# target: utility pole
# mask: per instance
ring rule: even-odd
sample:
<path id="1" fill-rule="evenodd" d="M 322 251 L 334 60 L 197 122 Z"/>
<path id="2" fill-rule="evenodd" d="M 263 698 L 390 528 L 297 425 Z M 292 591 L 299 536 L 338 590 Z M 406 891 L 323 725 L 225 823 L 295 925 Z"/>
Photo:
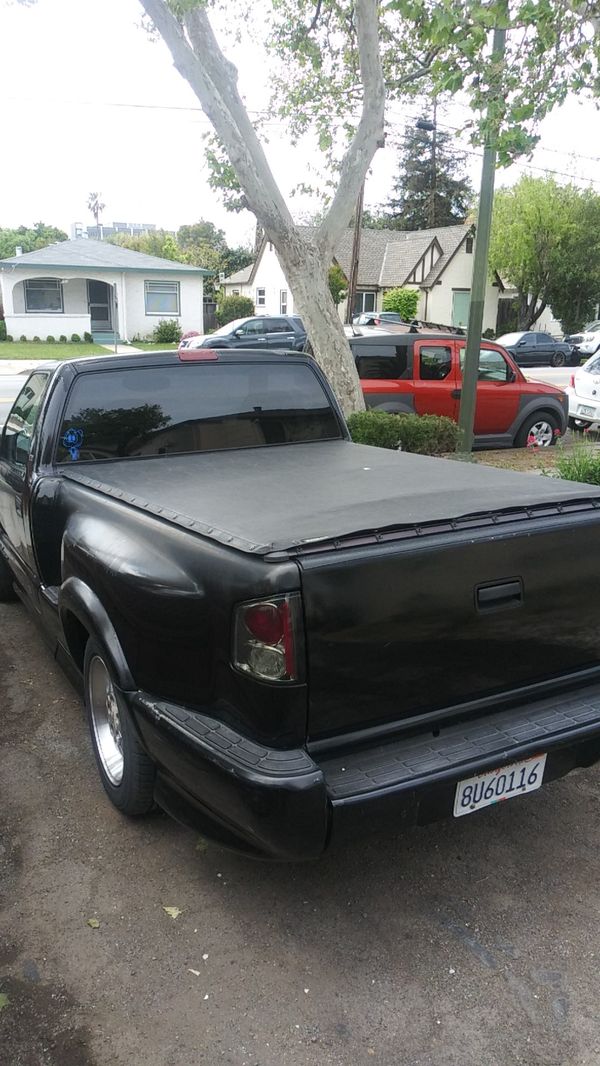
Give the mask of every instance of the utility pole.
<path id="1" fill-rule="evenodd" d="M 473 433 L 480 349 L 485 295 L 488 271 L 488 260 L 495 179 L 497 128 L 493 127 L 487 133 L 483 159 L 479 207 L 473 263 L 473 269 L 464 366 L 462 373 L 462 385 L 459 418 L 459 432 L 456 452 L 463 458 L 470 458 L 473 445 Z M 497 68 L 496 75 L 501 71 L 505 52 L 506 30 L 496 28 L 494 32 L 491 64 Z M 486 112 L 489 119 L 493 106 Z"/>
<path id="2" fill-rule="evenodd" d="M 355 212 L 354 229 L 349 282 L 346 312 L 346 323 L 351 325 L 354 313 L 354 308 L 357 286 L 359 260 L 363 213 L 365 184 L 363 180 L 360 191 Z"/>
<path id="3" fill-rule="evenodd" d="M 433 97 L 433 120 L 432 143 L 431 155 L 432 177 L 432 186 L 430 200 L 429 224 L 431 229 L 435 227 L 436 203 L 436 180 L 437 174 L 436 170 L 437 164 L 437 158 L 436 154 L 437 144 L 437 96 Z"/>

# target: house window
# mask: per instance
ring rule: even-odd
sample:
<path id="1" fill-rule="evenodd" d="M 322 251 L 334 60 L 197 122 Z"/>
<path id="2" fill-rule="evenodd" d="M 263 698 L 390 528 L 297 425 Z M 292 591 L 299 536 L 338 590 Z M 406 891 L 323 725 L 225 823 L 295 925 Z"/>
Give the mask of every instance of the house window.
<path id="1" fill-rule="evenodd" d="M 472 236 L 466 237 L 465 246 L 465 250 L 467 254 L 472 254 L 473 250 L 474 240 Z"/>
<path id="2" fill-rule="evenodd" d="M 355 297 L 354 314 L 361 314 L 361 313 L 375 310 L 376 304 L 376 293 L 373 291 L 367 291 L 363 292 L 357 292 Z"/>
<path id="3" fill-rule="evenodd" d="M 26 312 L 40 313 L 39 312 L 63 313 L 63 297 L 62 284 L 59 279 L 40 279 L 25 280 L 25 306 Z"/>
<path id="4" fill-rule="evenodd" d="M 179 282 L 163 281 L 145 281 L 145 315 L 156 315 L 169 314 L 178 316 L 180 312 L 180 287 Z"/>
<path id="5" fill-rule="evenodd" d="M 232 295 L 237 296 L 241 295 L 240 294 L 240 290 L 234 288 L 232 291 Z"/>
<path id="6" fill-rule="evenodd" d="M 266 290 L 264 287 L 256 288 L 256 302 L 255 300 L 256 307 L 264 307 L 266 304 Z"/>
<path id="7" fill-rule="evenodd" d="M 288 290 L 280 290 L 280 314 L 285 315 L 287 314 L 288 306 Z"/>

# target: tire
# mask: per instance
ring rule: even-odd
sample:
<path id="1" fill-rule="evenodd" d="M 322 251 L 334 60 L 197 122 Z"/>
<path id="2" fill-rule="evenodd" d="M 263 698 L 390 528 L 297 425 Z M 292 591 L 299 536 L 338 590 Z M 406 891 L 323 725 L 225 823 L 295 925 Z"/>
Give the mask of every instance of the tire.
<path id="1" fill-rule="evenodd" d="M 573 431 L 579 432 L 583 432 L 591 427 L 592 423 L 584 421 L 572 417 L 568 417 L 568 424 L 569 428 Z"/>
<path id="2" fill-rule="evenodd" d="M 112 804 L 125 815 L 136 816 L 147 814 L 154 805 L 155 766 L 141 746 L 131 716 L 115 683 L 112 667 L 105 653 L 91 638 L 86 645 L 84 661 L 84 698 L 94 753 L 102 784 Z"/>
<path id="3" fill-rule="evenodd" d="M 551 358 L 551 367 L 561 367 L 565 366 L 566 362 L 566 356 L 564 352 L 555 352 Z"/>
<path id="4" fill-rule="evenodd" d="M 8 564 L 0 552 L 0 603 L 11 602 L 17 599 L 14 589 L 14 580 Z"/>
<path id="5" fill-rule="evenodd" d="M 556 417 L 547 411 L 538 411 L 527 418 L 515 437 L 514 447 L 528 447 L 530 434 L 535 435 L 538 440 L 538 447 L 548 447 L 556 444 L 558 424 Z"/>

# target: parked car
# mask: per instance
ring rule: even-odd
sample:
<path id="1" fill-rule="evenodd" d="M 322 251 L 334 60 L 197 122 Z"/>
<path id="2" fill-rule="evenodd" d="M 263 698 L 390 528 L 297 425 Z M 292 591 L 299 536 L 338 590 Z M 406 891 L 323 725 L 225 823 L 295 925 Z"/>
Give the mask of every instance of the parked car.
<path id="1" fill-rule="evenodd" d="M 473 814 L 490 804 L 538 789 L 575 768 L 600 760 L 600 560 L 590 548 L 600 527 L 596 487 L 352 444 L 332 390 L 312 359 L 296 353 L 186 351 L 46 362 L 25 381 L 0 438 L 0 599 L 17 592 L 42 627 L 55 656 L 82 687 L 99 776 L 110 801 L 124 814 L 140 817 L 156 803 L 205 834 L 255 855 L 296 860 L 318 857 L 333 839 L 389 821 L 393 827 Z M 440 369 L 439 352 L 419 349 L 416 361 Z"/>
<path id="2" fill-rule="evenodd" d="M 199 335 L 182 340 L 178 350 L 205 348 L 217 349 L 226 348 L 303 350 L 307 337 L 302 321 L 298 316 L 256 316 L 235 320 L 207 335 Z"/>
<path id="3" fill-rule="evenodd" d="M 576 350 L 579 362 L 582 357 L 593 355 L 600 349 L 600 319 L 587 324 L 584 328 L 582 332 L 565 337 L 565 341 L 573 346 Z"/>
<path id="4" fill-rule="evenodd" d="M 573 346 L 563 341 L 558 341 L 545 332 L 523 331 L 506 334 L 496 338 L 497 343 L 503 346 L 513 357 L 519 366 L 545 366 L 560 367 L 566 365 L 576 365 L 580 358 L 573 352 Z"/>
<path id="5" fill-rule="evenodd" d="M 573 429 L 584 430 L 589 429 L 594 423 L 600 423 L 600 352 L 587 360 L 583 366 L 579 367 L 571 377 L 569 386 L 566 390 L 569 404 L 569 426 Z"/>
<path id="6" fill-rule="evenodd" d="M 405 321 L 399 313 L 382 311 L 372 311 L 362 313 L 353 317 L 352 321 L 354 325 L 375 326 L 385 325 L 387 323 L 404 323 Z"/>
<path id="7" fill-rule="evenodd" d="M 444 415 L 458 421 L 466 338 L 447 333 L 413 334 L 408 333 L 349 338 L 365 397 L 368 406 L 391 412 Z M 474 430 L 476 448 L 521 447 L 531 443 L 544 447 L 550 446 L 565 432 L 567 423 L 567 398 L 563 390 L 545 384 L 528 381 L 508 353 L 496 343 L 485 341 L 481 346 Z"/>

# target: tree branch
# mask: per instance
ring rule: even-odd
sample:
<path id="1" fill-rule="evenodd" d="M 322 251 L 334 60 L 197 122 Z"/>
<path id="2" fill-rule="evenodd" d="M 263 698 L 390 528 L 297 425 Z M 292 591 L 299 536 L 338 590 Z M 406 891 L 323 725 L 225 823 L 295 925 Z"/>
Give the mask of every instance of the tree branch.
<path id="1" fill-rule="evenodd" d="M 313 18 L 310 23 L 306 30 L 306 34 L 311 34 L 317 27 L 321 12 L 322 4 L 322 0 L 317 0 L 315 12 Z"/>
<path id="2" fill-rule="evenodd" d="M 364 89 L 362 112 L 355 135 L 342 162 L 338 187 L 330 207 L 319 229 L 317 238 L 324 255 L 330 259 L 337 242 L 348 225 L 369 166 L 377 148 L 384 145 L 384 123 L 385 91 L 380 52 L 378 19 L 379 15 L 377 0 L 355 0 L 355 20 L 361 78 Z"/>
<path id="3" fill-rule="evenodd" d="M 143 8 L 158 30 L 171 52 L 175 67 L 191 86 L 226 150 L 251 210 L 260 218 L 269 236 L 293 231 L 293 221 L 284 199 L 273 176 L 264 152 L 238 91 L 236 67 L 224 56 L 217 42 L 204 7 L 195 7 L 184 15 L 182 24 L 173 16 L 165 0 L 140 0 Z"/>

